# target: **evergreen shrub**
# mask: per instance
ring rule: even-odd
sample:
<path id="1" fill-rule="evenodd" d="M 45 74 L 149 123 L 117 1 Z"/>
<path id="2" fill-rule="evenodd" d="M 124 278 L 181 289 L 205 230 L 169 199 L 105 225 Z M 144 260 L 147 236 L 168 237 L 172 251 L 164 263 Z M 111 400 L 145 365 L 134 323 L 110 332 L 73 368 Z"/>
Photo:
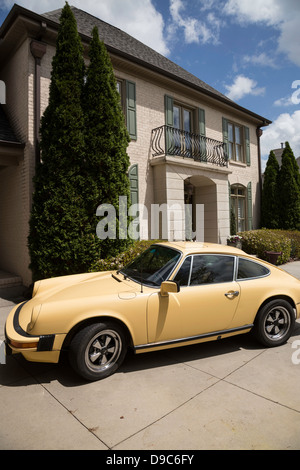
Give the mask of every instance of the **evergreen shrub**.
<path id="1" fill-rule="evenodd" d="M 300 232 L 262 229 L 260 230 L 256 230 L 245 232 L 240 232 L 239 235 L 242 236 L 242 248 L 246 253 L 255 255 L 259 258 L 268 261 L 267 251 L 281 252 L 283 254 L 279 256 L 277 263 L 279 265 L 283 264 L 289 261 L 292 256 L 298 256 L 300 252 Z"/>

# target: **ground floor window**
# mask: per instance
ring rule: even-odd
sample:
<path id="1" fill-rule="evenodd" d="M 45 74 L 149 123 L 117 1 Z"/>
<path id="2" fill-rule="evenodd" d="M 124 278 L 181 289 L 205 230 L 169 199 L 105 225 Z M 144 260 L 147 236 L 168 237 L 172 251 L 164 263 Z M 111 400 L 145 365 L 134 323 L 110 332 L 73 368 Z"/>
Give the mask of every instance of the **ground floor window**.
<path id="1" fill-rule="evenodd" d="M 235 227 L 235 233 L 247 230 L 247 216 L 246 193 L 246 188 L 241 185 L 232 185 L 231 188 L 231 228 L 232 226 L 231 232 Z"/>

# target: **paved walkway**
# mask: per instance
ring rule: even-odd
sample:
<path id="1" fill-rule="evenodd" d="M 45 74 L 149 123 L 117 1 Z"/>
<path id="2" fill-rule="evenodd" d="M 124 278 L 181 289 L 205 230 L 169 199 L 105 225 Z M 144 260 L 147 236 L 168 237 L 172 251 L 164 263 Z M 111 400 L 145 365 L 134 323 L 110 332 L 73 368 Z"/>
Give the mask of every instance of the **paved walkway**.
<path id="1" fill-rule="evenodd" d="M 56 365 L 28 363 L 19 356 L 9 357 L 6 365 L 0 365 L 0 449 L 36 449 L 153 450 L 250 449 L 300 449 L 300 364 L 293 363 L 292 358 L 300 360 L 300 323 L 297 322 L 294 333 L 288 343 L 278 348 L 264 350 L 247 334 L 216 342 L 140 355 L 128 355 L 120 371 L 108 379 L 93 383 L 82 383 L 70 369 L 67 363 Z M 2 292 L 0 300 L 0 339 L 3 339 L 3 327 L 8 313 L 17 299 Z M 300 278 L 300 261 L 282 267 Z"/>

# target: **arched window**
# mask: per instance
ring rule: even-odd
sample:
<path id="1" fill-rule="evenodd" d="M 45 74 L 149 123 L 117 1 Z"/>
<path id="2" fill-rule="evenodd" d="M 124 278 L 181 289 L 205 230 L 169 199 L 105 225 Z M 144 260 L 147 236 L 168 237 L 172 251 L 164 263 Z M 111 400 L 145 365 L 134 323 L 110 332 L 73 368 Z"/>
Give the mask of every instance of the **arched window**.
<path id="1" fill-rule="evenodd" d="M 231 186 L 231 215 L 234 219 L 235 226 L 236 230 L 236 233 L 247 230 L 248 229 L 247 222 L 247 215 L 246 192 L 246 188 L 241 185 L 237 184 Z"/>

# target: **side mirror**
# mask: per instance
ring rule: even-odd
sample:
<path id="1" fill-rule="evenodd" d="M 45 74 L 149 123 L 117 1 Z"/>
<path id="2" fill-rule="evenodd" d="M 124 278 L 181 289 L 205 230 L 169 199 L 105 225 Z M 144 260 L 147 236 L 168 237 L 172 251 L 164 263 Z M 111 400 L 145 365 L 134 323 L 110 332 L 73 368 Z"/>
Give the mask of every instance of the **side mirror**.
<path id="1" fill-rule="evenodd" d="M 168 296 L 169 293 L 178 293 L 180 290 L 180 288 L 178 284 L 174 281 L 163 281 L 161 285 L 160 292 L 161 296 Z"/>

